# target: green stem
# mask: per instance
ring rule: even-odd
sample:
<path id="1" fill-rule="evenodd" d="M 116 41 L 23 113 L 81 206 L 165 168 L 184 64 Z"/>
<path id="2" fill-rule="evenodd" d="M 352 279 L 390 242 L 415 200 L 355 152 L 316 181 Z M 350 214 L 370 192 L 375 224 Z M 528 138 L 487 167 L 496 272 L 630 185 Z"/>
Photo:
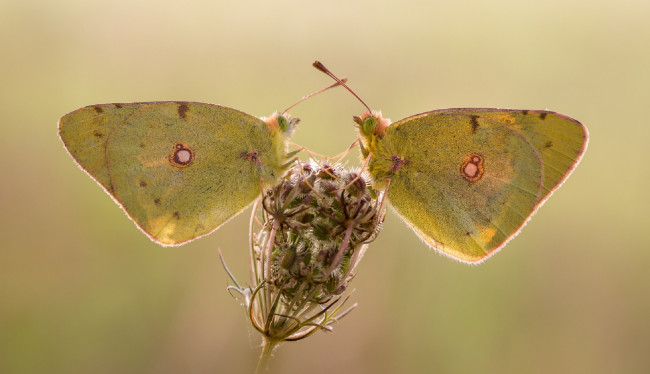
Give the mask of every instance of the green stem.
<path id="1" fill-rule="evenodd" d="M 258 363 L 255 373 L 260 374 L 268 372 L 269 362 L 273 352 L 278 345 L 280 341 L 268 339 L 270 338 L 264 336 L 263 343 L 263 347 Z"/>

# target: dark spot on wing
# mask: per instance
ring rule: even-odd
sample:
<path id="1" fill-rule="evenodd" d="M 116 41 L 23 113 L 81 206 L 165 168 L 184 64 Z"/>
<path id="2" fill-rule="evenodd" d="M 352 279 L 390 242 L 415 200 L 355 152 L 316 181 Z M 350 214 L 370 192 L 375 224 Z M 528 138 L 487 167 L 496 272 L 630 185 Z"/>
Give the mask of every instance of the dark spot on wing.
<path id="1" fill-rule="evenodd" d="M 390 157 L 391 162 L 392 162 L 391 166 L 389 170 L 390 172 L 395 173 L 401 169 L 401 168 L 410 163 L 410 159 L 403 159 L 396 155 Z"/>
<path id="2" fill-rule="evenodd" d="M 553 145 L 552 141 L 547 141 L 544 145 L 545 148 L 549 148 L 553 146 Z"/>
<path id="3" fill-rule="evenodd" d="M 544 120 L 546 117 L 548 113 L 544 112 L 541 112 L 539 116 L 541 120 Z"/>
<path id="4" fill-rule="evenodd" d="M 244 152 L 240 154 L 240 157 L 246 159 L 250 161 L 259 167 L 263 167 L 262 166 L 259 156 L 261 152 L 256 149 L 254 149 L 250 152 Z"/>
<path id="5" fill-rule="evenodd" d="M 186 114 L 189 109 L 188 105 L 185 103 L 183 103 L 178 106 L 177 111 L 180 118 L 184 119 L 186 118 Z"/>
<path id="6" fill-rule="evenodd" d="M 98 114 L 103 112 L 103 108 L 100 106 L 94 106 L 93 108 L 96 113 L 98 113 Z"/>
<path id="7" fill-rule="evenodd" d="M 472 133 L 475 133 L 477 130 L 479 126 L 478 119 L 479 117 L 475 115 L 471 115 L 473 116 L 470 116 L 470 121 L 472 128 Z"/>

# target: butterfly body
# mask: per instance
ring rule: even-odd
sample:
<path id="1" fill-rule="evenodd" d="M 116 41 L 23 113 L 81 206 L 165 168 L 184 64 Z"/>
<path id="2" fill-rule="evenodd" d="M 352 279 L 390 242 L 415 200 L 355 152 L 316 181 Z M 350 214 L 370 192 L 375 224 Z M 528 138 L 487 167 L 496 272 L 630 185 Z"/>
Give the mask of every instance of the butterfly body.
<path id="1" fill-rule="evenodd" d="M 230 108 L 217 105 L 191 102 L 145 102 L 136 103 L 91 105 L 69 113 L 59 121 L 59 134 L 68 151 L 82 169 L 100 184 L 151 239 L 163 245 L 177 245 L 210 233 L 246 207 L 260 194 L 260 187 L 273 184 L 285 173 L 287 160 L 287 137 L 290 132 L 278 124 L 278 116 L 264 120 Z"/>
<path id="2" fill-rule="evenodd" d="M 447 255 L 465 262 L 479 262 L 496 252 L 517 234 L 533 213 L 570 173 L 578 162 L 586 146 L 587 131 L 579 122 L 554 112 L 466 108 L 438 110 L 409 117 L 391 124 L 379 114 L 368 112 L 354 120 L 359 124 L 363 157 L 370 157 L 368 169 L 377 189 L 388 186 L 387 197 L 394 209 L 427 244 Z"/>

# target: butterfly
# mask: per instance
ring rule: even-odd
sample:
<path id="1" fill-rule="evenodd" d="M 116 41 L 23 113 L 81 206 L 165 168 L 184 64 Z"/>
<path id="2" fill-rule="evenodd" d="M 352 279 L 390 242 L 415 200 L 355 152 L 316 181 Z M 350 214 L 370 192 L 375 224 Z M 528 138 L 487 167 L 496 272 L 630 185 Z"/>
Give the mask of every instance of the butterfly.
<path id="1" fill-rule="evenodd" d="M 225 106 L 193 102 L 174 102 L 168 101 L 93 105 L 78 109 L 62 117 L 58 124 L 60 137 L 69 153 L 81 168 L 86 172 L 116 201 L 143 232 L 154 241 L 165 246 L 181 244 L 210 233 L 247 207 L 260 195 L 262 188 L 273 185 L 284 175 L 290 164 L 291 153 L 287 152 L 287 141 L 299 121 L 285 114 L 275 113 L 264 120 Z"/>
<path id="2" fill-rule="evenodd" d="M 523 110 L 467 108 L 436 110 L 415 115 L 392 123 L 379 112 L 374 112 L 369 109 L 354 120 L 359 132 L 361 154 L 376 189 L 386 189 L 387 199 L 398 214 L 426 244 L 446 255 L 464 262 L 474 263 L 482 261 L 494 254 L 518 233 L 536 211 L 567 178 L 582 158 L 588 143 L 588 131 L 580 122 L 561 114 L 544 110 Z M 333 74 L 317 61 L 314 66 L 337 80 Z"/>

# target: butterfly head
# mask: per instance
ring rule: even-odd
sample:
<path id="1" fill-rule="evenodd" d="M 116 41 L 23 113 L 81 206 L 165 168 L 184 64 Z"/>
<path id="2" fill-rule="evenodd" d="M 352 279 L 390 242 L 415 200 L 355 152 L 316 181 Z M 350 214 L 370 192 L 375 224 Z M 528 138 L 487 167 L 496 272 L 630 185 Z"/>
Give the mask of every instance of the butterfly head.
<path id="1" fill-rule="evenodd" d="M 288 137 L 295 131 L 296 125 L 300 122 L 300 118 L 291 118 L 290 114 L 284 113 L 280 113 L 276 112 L 267 118 L 263 118 L 264 121 L 272 131 L 279 131 L 284 135 Z"/>
<path id="2" fill-rule="evenodd" d="M 371 138 L 373 135 L 381 138 L 385 135 L 386 129 L 391 123 L 390 119 L 383 118 L 381 111 L 366 111 L 360 115 L 362 116 L 357 116 L 353 117 L 361 135 L 366 138 Z"/>

